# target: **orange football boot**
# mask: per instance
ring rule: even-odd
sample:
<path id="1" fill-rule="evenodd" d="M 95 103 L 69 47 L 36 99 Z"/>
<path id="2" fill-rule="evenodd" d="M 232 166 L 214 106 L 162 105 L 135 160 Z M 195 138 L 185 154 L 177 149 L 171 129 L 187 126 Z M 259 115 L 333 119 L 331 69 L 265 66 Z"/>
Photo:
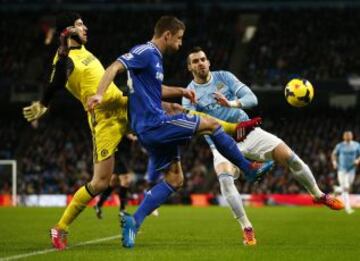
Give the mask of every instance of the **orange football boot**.
<path id="1" fill-rule="evenodd" d="M 248 227 L 243 229 L 243 244 L 246 246 L 251 246 L 256 245 L 256 242 L 255 233 L 253 229 L 254 228 Z"/>
<path id="2" fill-rule="evenodd" d="M 344 205 L 342 201 L 336 198 L 335 197 L 328 194 L 324 194 L 323 196 L 319 198 L 314 200 L 317 203 L 323 204 L 330 208 L 331 209 L 336 210 L 340 210 L 344 209 Z"/>

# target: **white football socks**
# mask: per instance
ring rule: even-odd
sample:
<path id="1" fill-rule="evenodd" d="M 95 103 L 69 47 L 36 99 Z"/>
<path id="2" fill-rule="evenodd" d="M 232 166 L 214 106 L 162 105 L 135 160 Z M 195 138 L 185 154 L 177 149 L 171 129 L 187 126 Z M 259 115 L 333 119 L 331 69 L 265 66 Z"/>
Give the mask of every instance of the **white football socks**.
<path id="1" fill-rule="evenodd" d="M 252 225 L 249 221 L 243 206 L 242 200 L 239 193 L 236 188 L 235 184 L 234 183 L 234 179 L 232 175 L 225 173 L 223 173 L 218 176 L 220 184 L 220 189 L 223 196 L 226 200 L 227 202 L 230 206 L 235 218 L 240 224 L 242 228 L 243 229 L 248 227 L 252 227 Z"/>
<path id="2" fill-rule="evenodd" d="M 303 185 L 307 190 L 310 194 L 316 198 L 320 198 L 320 197 L 325 194 L 320 190 L 312 173 L 310 169 L 307 164 L 305 164 L 294 152 L 291 158 L 288 162 L 288 164 L 289 168 L 295 179 Z"/>
<path id="3" fill-rule="evenodd" d="M 348 191 L 344 189 L 342 193 L 343 199 L 344 199 L 345 209 L 347 211 L 351 211 L 351 207 L 350 202 L 349 192 Z"/>

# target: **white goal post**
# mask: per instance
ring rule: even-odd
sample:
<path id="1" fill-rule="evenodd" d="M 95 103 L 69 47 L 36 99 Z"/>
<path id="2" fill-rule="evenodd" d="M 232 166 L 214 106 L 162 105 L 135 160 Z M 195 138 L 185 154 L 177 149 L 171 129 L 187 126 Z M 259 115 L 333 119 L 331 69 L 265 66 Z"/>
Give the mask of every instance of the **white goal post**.
<path id="1" fill-rule="evenodd" d="M 0 165 L 11 165 L 12 171 L 12 206 L 16 206 L 17 202 L 17 161 L 15 160 L 0 160 Z"/>

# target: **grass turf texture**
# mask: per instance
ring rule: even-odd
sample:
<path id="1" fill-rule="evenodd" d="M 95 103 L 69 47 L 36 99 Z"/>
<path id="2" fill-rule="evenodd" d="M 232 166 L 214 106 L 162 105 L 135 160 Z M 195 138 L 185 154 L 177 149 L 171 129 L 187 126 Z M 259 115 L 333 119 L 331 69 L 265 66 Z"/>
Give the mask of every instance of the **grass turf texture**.
<path id="1" fill-rule="evenodd" d="M 130 250 L 121 247 L 119 238 L 94 244 L 73 247 L 65 251 L 49 253 L 27 257 L 26 260 L 140 260 L 312 260 L 360 260 L 360 210 L 356 211 L 353 215 L 332 211 L 326 208 L 280 207 L 248 208 L 247 212 L 254 226 L 257 235 L 258 245 L 254 247 L 243 247 L 242 242 L 242 233 L 237 222 L 233 219 L 229 209 L 219 207 L 197 208 L 179 206 L 177 207 L 162 207 L 158 218 L 151 216 L 147 219 L 137 239 L 135 248 Z M 6 257 L 33 252 L 50 248 L 49 234 L 48 230 L 61 215 L 63 208 L 0 208 L 0 260 Z M 104 220 L 97 220 L 93 209 L 89 208 L 75 221 L 70 231 L 69 245 L 73 246 L 78 243 L 117 235 L 120 233 L 117 208 L 104 208 Z M 135 210 L 130 207 L 130 213 Z"/>

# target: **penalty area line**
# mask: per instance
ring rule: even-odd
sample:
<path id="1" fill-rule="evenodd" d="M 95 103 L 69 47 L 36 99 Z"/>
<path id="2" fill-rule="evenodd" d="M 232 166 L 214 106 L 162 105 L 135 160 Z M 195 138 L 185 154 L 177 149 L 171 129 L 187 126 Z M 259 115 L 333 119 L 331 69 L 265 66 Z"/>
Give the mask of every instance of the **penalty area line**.
<path id="1" fill-rule="evenodd" d="M 4 261 L 15 260 L 23 258 L 25 258 L 33 256 L 45 254 L 53 252 L 62 252 L 54 248 L 48 248 L 50 249 L 46 249 L 17 255 L 5 257 L 0 258 L 0 261 Z M 108 241 L 115 239 L 120 238 L 120 235 L 115 235 L 117 236 L 112 236 L 98 239 L 82 242 L 75 244 L 66 248 L 65 250 L 81 246 L 97 243 L 101 242 Z"/>

